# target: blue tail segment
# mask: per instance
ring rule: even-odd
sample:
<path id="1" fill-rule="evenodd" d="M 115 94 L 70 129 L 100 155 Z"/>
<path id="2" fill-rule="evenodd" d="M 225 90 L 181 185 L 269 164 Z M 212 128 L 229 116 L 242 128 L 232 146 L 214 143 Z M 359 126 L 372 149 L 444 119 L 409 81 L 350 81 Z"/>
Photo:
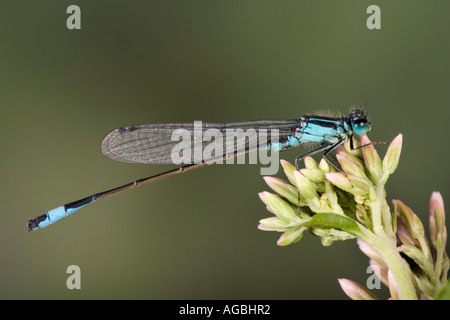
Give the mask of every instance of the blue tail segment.
<path id="1" fill-rule="evenodd" d="M 28 231 L 32 231 L 37 229 L 46 227 L 55 222 L 60 220 L 65 217 L 77 211 L 87 205 L 93 202 L 93 200 L 87 201 L 80 200 L 75 202 L 61 206 L 57 208 L 50 210 L 44 214 L 28 221 Z"/>

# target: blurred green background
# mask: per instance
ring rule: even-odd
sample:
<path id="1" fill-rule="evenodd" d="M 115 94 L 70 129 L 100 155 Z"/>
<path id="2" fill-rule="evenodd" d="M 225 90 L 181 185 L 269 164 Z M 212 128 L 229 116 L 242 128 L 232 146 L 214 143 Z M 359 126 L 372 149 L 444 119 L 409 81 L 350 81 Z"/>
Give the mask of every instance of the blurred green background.
<path id="1" fill-rule="evenodd" d="M 173 168 L 169 166 L 130 165 L 109 160 L 100 151 L 101 140 L 107 132 L 125 124 L 203 120 L 213 122 L 296 118 L 305 113 L 328 109 L 347 114 L 352 105 L 366 105 L 372 124 L 371 141 L 390 141 L 400 132 L 405 136 L 400 166 L 387 185 L 388 197 L 403 200 L 427 223 L 430 192 L 439 190 L 448 204 L 450 191 L 448 155 L 450 84 L 450 1 L 261 1 L 3 1 L 0 5 L 0 104 L 1 110 L 0 299 L 345 299 L 336 279 L 344 277 L 366 284 L 368 259 L 359 251 L 354 240 L 323 247 L 319 239 L 308 234 L 298 243 L 287 247 L 276 247 L 277 234 L 257 230 L 258 220 L 270 216 L 256 193 L 267 189 L 256 165 L 243 165 L 207 167 L 126 192 L 93 205 L 51 227 L 31 233 L 26 232 L 27 220 L 65 203 Z M 66 27 L 66 8 L 72 4 L 80 5 L 82 30 L 69 31 Z M 373 3 L 381 6 L 381 30 L 366 29 L 366 8 Z M 81 267 L 81 290 L 66 289 L 66 267 L 75 264 Z M 280 155 L 291 162 L 303 149 L 294 149 Z M 386 289 L 374 293 L 387 299 Z M 376 146 L 382 156 L 387 146 Z"/>

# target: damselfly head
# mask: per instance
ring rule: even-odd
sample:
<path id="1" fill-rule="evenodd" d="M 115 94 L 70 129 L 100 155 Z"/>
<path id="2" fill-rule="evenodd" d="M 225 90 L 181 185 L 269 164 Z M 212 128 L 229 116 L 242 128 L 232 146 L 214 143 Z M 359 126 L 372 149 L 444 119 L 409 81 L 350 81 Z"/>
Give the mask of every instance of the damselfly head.
<path id="1" fill-rule="evenodd" d="M 359 109 L 355 109 L 350 112 L 349 117 L 350 122 L 353 130 L 356 134 L 361 135 L 366 133 L 371 130 L 371 125 L 367 118 L 367 116 L 364 110 Z"/>

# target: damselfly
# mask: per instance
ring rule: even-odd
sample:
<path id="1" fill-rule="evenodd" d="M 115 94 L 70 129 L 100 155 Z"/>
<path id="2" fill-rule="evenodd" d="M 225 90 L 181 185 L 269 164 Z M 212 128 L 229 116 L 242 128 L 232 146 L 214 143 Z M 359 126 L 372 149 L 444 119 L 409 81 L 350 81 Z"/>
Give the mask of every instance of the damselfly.
<path id="1" fill-rule="evenodd" d="M 94 194 L 51 210 L 40 216 L 29 220 L 28 225 L 29 231 L 45 227 L 75 212 L 85 206 L 98 200 L 161 178 L 187 171 L 217 161 L 231 158 L 259 150 L 283 151 L 289 148 L 308 143 L 317 143 L 318 147 L 299 156 L 294 160 L 298 169 L 298 162 L 306 157 L 322 151 L 325 159 L 339 171 L 339 166 L 331 152 L 340 145 L 349 140 L 351 150 L 355 149 L 353 141 L 353 134 L 361 135 L 370 131 L 371 127 L 364 110 L 354 109 L 348 116 L 332 117 L 313 115 L 302 116 L 295 120 L 272 120 L 225 123 L 203 123 L 200 128 L 200 135 L 212 130 L 216 133 L 225 133 L 229 130 L 252 130 L 257 134 L 251 136 L 243 143 L 232 146 L 227 145 L 222 153 L 213 155 L 209 158 L 195 161 L 191 154 L 196 154 L 196 147 L 205 148 L 205 144 L 192 144 L 190 163 L 185 161 L 184 165 L 172 170 L 123 185 L 110 190 Z M 124 162 L 147 164 L 173 164 L 173 151 L 178 142 L 172 138 L 177 129 L 193 134 L 195 140 L 195 123 L 172 123 L 168 124 L 150 124 L 130 125 L 119 128 L 107 134 L 103 140 L 101 147 L 103 153 L 112 159 Z M 268 130 L 277 132 L 279 137 L 275 141 L 269 139 L 263 142 L 257 142 L 258 134 Z M 216 139 L 211 147 L 223 147 L 224 142 Z"/>

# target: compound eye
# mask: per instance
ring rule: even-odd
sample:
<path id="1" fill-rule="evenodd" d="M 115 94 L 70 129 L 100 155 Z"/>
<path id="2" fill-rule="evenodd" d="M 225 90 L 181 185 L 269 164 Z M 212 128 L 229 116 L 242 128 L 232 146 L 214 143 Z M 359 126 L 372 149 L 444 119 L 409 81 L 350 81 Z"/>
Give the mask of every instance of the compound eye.
<path id="1" fill-rule="evenodd" d="M 370 130 L 371 128 L 370 123 L 367 119 L 367 116 L 364 110 L 358 109 L 356 109 L 351 111 L 349 117 L 353 131 L 357 134 L 360 135 L 364 134 Z"/>
<path id="2" fill-rule="evenodd" d="M 360 121 L 353 122 L 353 126 L 352 124 L 353 130 L 354 132 L 359 135 L 365 134 L 366 132 L 370 130 L 370 123 L 369 125 L 368 121 Z"/>

